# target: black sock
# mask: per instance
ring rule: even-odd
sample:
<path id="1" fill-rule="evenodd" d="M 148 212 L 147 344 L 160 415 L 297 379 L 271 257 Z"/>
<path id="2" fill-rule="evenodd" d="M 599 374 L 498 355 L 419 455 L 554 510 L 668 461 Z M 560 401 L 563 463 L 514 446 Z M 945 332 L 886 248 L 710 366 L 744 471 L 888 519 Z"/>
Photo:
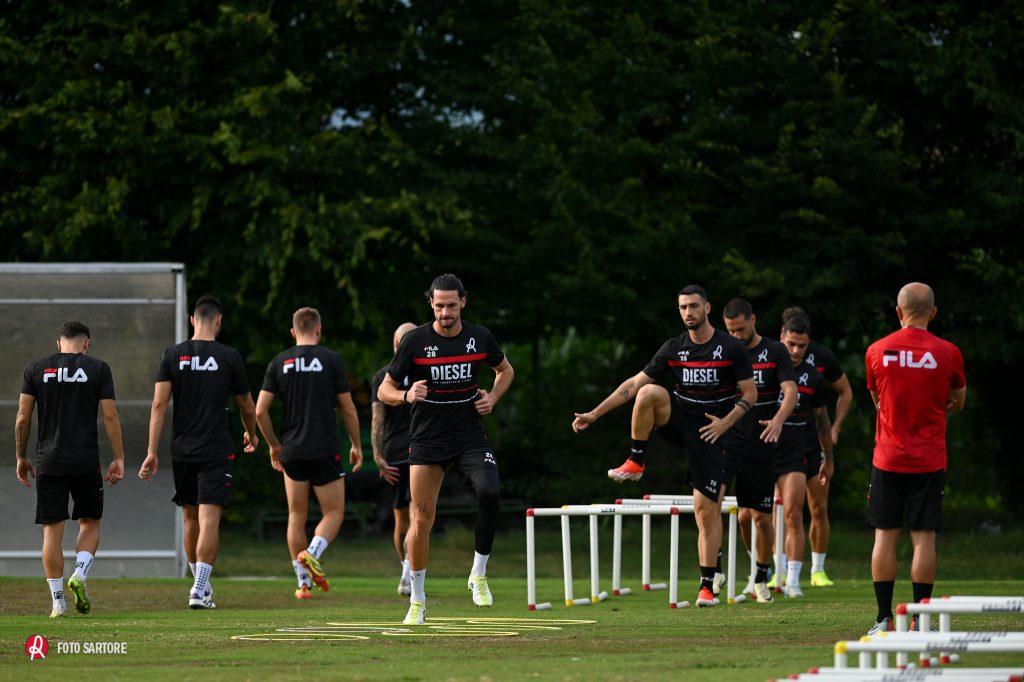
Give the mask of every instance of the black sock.
<path id="1" fill-rule="evenodd" d="M 874 587 L 878 611 L 876 622 L 880 622 L 885 618 L 893 618 L 892 605 L 892 601 L 895 581 L 874 581 Z"/>
<path id="2" fill-rule="evenodd" d="M 922 583 L 912 582 L 913 596 L 914 603 L 919 603 L 925 599 L 930 599 L 932 595 L 934 585 L 931 583 Z"/>
<path id="3" fill-rule="evenodd" d="M 644 460 L 647 444 L 648 441 L 632 439 L 630 448 L 631 453 L 628 459 L 633 461 L 640 466 L 644 466 Z"/>
<path id="4" fill-rule="evenodd" d="M 762 564 L 757 561 L 756 566 L 755 583 L 767 583 L 768 579 L 768 572 L 771 564 Z"/>
<path id="5" fill-rule="evenodd" d="M 705 588 L 708 590 L 713 592 L 713 586 L 714 576 L 716 571 L 715 567 L 709 567 L 701 566 L 700 569 L 701 578 L 700 583 L 701 588 Z"/>
<path id="6" fill-rule="evenodd" d="M 716 573 L 722 573 L 722 553 L 723 552 L 719 551 L 717 556 L 716 565 Z"/>

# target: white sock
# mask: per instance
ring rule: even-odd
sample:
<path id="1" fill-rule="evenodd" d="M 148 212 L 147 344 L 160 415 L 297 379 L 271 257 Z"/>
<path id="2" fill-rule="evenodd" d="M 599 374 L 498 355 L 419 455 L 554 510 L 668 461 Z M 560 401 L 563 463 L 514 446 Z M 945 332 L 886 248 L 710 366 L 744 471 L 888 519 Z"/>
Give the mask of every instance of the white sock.
<path id="1" fill-rule="evenodd" d="M 408 559 L 402 561 L 402 567 L 401 582 L 410 582 L 410 572 L 409 563 Z"/>
<path id="2" fill-rule="evenodd" d="M 76 567 L 74 573 L 78 575 L 83 581 L 87 580 L 88 574 L 94 559 L 94 555 L 92 553 L 85 551 L 78 551 L 76 558 Z"/>
<path id="3" fill-rule="evenodd" d="M 191 573 L 192 574 L 194 578 L 196 574 L 196 563 L 194 562 L 189 562 L 189 565 Z"/>
<path id="4" fill-rule="evenodd" d="M 53 603 L 55 604 L 65 604 L 64 589 L 63 577 L 56 579 L 47 579 Z"/>
<path id="5" fill-rule="evenodd" d="M 812 573 L 819 572 L 824 572 L 825 558 L 826 560 L 827 553 L 818 553 L 812 551 L 812 567 L 811 569 Z"/>
<path id="6" fill-rule="evenodd" d="M 802 561 L 794 561 L 790 560 L 787 565 L 788 568 L 787 573 L 787 587 L 800 587 L 800 573 L 802 569 Z"/>
<path id="7" fill-rule="evenodd" d="M 781 555 L 781 562 L 776 567 L 776 573 L 780 575 L 784 575 L 788 565 L 788 559 L 787 555 L 784 551 Z M 779 582 L 779 587 L 783 586 Z"/>
<path id="8" fill-rule="evenodd" d="M 312 584 L 311 577 L 302 561 L 296 559 L 292 561 L 293 568 L 298 581 L 298 586 L 300 587 L 305 586 L 310 588 Z"/>
<path id="9" fill-rule="evenodd" d="M 196 562 L 196 573 L 192 591 L 201 595 L 205 595 L 209 590 L 209 581 L 212 571 L 213 565 L 202 562 Z"/>
<path id="10" fill-rule="evenodd" d="M 421 570 L 410 570 L 411 593 L 410 601 L 425 603 L 425 579 L 426 569 Z"/>
<path id="11" fill-rule="evenodd" d="M 484 555 L 474 552 L 474 558 L 473 565 L 471 570 L 470 577 L 482 576 L 486 576 L 486 569 L 489 555 Z"/>
<path id="12" fill-rule="evenodd" d="M 316 559 L 319 560 L 328 545 L 328 541 L 321 536 L 315 536 L 310 543 L 306 551 Z"/>

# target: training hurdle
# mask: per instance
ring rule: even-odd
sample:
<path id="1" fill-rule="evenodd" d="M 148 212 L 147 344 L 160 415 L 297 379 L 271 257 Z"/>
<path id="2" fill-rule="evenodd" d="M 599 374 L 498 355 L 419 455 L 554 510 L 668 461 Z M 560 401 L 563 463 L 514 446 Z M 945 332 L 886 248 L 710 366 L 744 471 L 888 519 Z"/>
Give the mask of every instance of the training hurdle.
<path id="1" fill-rule="evenodd" d="M 912 632 L 908 633 L 881 633 L 872 637 L 866 636 L 857 641 L 838 641 L 834 646 L 834 668 L 848 668 L 848 653 L 858 653 L 859 670 L 872 670 L 872 654 L 875 655 L 876 669 L 888 669 L 888 653 L 918 653 L 922 655 L 920 667 L 927 667 L 930 662 L 926 655 L 933 652 L 988 652 L 1013 653 L 1024 652 L 1024 633 L 992 632 L 958 632 L 944 633 Z"/>
<path id="2" fill-rule="evenodd" d="M 809 682 L 849 682 L 853 680 L 868 682 L 926 682 L 931 679 L 968 680 L 975 682 L 1020 682 L 1024 673 L 1024 668 L 944 668 L 865 670 L 857 668 L 842 668 L 825 667 L 813 669 L 806 673 L 789 676 L 786 680 L 797 680 Z"/>
<path id="3" fill-rule="evenodd" d="M 675 505 L 648 505 L 637 506 L 617 505 L 578 505 L 555 508 L 532 508 L 526 510 L 527 580 L 528 610 L 551 609 L 551 602 L 536 603 L 535 517 L 560 517 L 562 537 L 564 592 L 566 606 L 577 606 L 599 603 L 609 596 L 599 588 L 598 540 L 598 517 L 605 516 L 669 515 L 670 523 L 669 608 L 679 608 L 689 606 L 689 601 L 678 601 L 678 553 L 679 513 L 693 513 L 693 506 Z M 591 596 L 587 598 L 574 598 L 572 582 L 572 563 L 569 519 L 574 516 L 589 516 L 590 542 Z"/>
<path id="4" fill-rule="evenodd" d="M 736 542 L 735 534 L 737 527 L 737 506 L 735 497 L 724 497 L 722 503 L 722 513 L 729 515 L 730 519 L 727 532 L 727 603 L 732 604 L 745 598 L 736 596 L 735 585 Z M 642 586 L 644 590 L 666 589 L 665 583 L 651 583 L 650 559 L 651 555 L 651 546 L 650 515 L 645 515 L 642 520 Z M 646 495 L 642 498 L 634 499 L 627 498 L 616 500 L 616 504 L 636 506 L 669 504 L 678 506 L 682 509 L 692 509 L 694 500 L 692 495 Z M 630 588 L 621 588 L 621 517 L 616 517 L 614 521 L 613 538 L 613 567 L 612 592 L 614 596 L 631 594 Z"/>
<path id="5" fill-rule="evenodd" d="M 897 606 L 895 621 L 895 632 L 908 632 L 908 616 L 918 615 L 921 632 L 930 632 L 930 616 L 936 613 L 939 617 L 939 633 L 947 633 L 951 631 L 951 614 L 1020 613 L 1024 612 L 1024 597 L 974 597 L 969 596 L 945 598 L 936 600 L 926 599 L 919 603 L 902 603 Z M 899 653 L 897 657 L 897 665 L 907 665 L 907 653 Z M 944 664 L 950 662 L 948 652 L 942 651 L 939 660 Z"/>

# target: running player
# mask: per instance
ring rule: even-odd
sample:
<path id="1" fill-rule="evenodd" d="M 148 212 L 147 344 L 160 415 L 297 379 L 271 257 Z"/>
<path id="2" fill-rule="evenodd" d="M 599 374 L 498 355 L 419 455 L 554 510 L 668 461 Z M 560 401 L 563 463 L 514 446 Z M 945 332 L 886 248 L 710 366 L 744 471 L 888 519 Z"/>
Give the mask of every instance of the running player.
<path id="1" fill-rule="evenodd" d="M 962 410 L 966 399 L 966 383 L 962 353 L 956 346 L 926 331 L 937 312 L 932 289 L 918 282 L 905 285 L 898 294 L 896 312 L 902 328 L 870 345 L 866 354 L 867 385 L 877 410 L 876 433 L 869 492 L 868 522 L 876 530 L 871 566 L 878 611 L 875 624 L 869 634 L 892 629 L 892 599 L 897 571 L 896 551 L 904 522 L 909 526 L 913 550 L 911 573 L 914 602 L 931 597 L 936 571 L 935 537 L 941 523 L 941 511 L 947 463 L 946 428 L 947 414 Z"/>
<path id="2" fill-rule="evenodd" d="M 158 449 L 169 403 L 174 402 L 171 447 L 175 494 L 171 500 L 182 508 L 184 520 L 184 549 L 194 578 L 187 605 L 192 609 L 213 609 L 211 575 L 219 544 L 219 525 L 223 511 L 229 504 L 235 456 L 229 430 L 225 403 L 234 395 L 244 428 L 243 445 L 245 452 L 253 452 L 258 444 L 254 407 L 242 358 L 237 350 L 216 341 L 223 319 L 223 307 L 213 296 L 202 296 L 197 300 L 190 320 L 194 330 L 193 338 L 164 350 L 156 376 L 150 422 L 147 456 L 138 474 L 142 480 L 152 479 L 159 467 Z"/>
<path id="3" fill-rule="evenodd" d="M 810 524 L 808 534 L 812 551 L 811 587 L 828 587 L 834 584 L 825 571 L 825 566 L 830 536 L 830 524 L 828 514 L 828 497 L 832 473 L 830 468 L 826 482 L 823 486 L 818 475 L 823 456 L 819 451 L 817 456 L 808 457 L 807 466 L 807 502 L 810 512 Z M 852 388 L 834 353 L 812 338 L 809 343 L 805 360 L 821 374 L 837 395 L 835 406 L 835 418 L 832 424 L 832 441 L 835 446 L 838 442 L 841 429 L 851 407 L 853 398 Z M 783 325 L 792 317 L 803 317 L 807 322 L 807 328 L 811 328 L 809 315 L 798 307 L 790 307 L 783 311 Z M 808 427 L 810 440 L 816 436 L 816 427 L 809 422 Z"/>
<path id="4" fill-rule="evenodd" d="M 378 392 L 379 399 L 390 405 L 412 404 L 409 453 L 412 518 L 407 539 L 411 588 L 410 605 L 404 624 L 423 624 L 425 617 L 425 577 L 429 548 L 429 535 L 435 518 L 437 501 L 447 465 L 454 464 L 478 497 L 479 510 L 475 532 L 475 555 L 467 585 L 477 606 L 491 606 L 493 602 L 487 579 L 486 567 L 494 539 L 499 513 L 499 479 L 496 459 L 483 428 L 482 415 L 489 414 L 511 384 L 515 372 L 488 329 L 462 320 L 461 313 L 467 302 L 466 290 L 457 276 L 448 273 L 435 278 L 426 294 L 436 319 L 405 334 Z M 480 362 L 486 362 L 496 373 L 491 392 L 479 387 Z M 406 376 L 412 383 L 407 390 L 401 384 Z"/>
<path id="5" fill-rule="evenodd" d="M 412 595 L 409 574 L 409 563 L 406 550 L 406 535 L 410 526 L 409 507 L 410 499 L 408 449 L 410 414 L 410 405 L 389 406 L 376 396 L 389 368 L 385 366 L 377 371 L 372 380 L 371 389 L 371 403 L 372 415 L 371 438 L 374 459 L 381 476 L 394 490 L 393 509 L 395 526 L 393 536 L 394 544 L 402 570 L 397 592 L 406 597 Z M 399 326 L 393 334 L 393 351 L 397 352 L 401 339 L 408 332 L 416 328 L 415 324 L 406 322 Z M 402 390 L 407 390 L 412 386 L 407 375 L 400 384 Z"/>
<path id="6" fill-rule="evenodd" d="M 339 408 L 351 445 L 348 458 L 355 473 L 363 464 L 358 416 L 351 395 L 344 363 L 340 354 L 319 345 L 323 327 L 317 309 L 305 307 L 294 312 L 290 332 L 296 342 L 294 347 L 279 354 L 268 364 L 256 407 L 256 419 L 270 451 L 270 465 L 283 475 L 288 507 L 287 543 L 298 583 L 295 595 L 298 599 L 311 599 L 311 581 L 323 592 L 329 591 L 329 584 L 320 560 L 329 543 L 337 536 L 343 521 L 345 501 L 344 471 L 341 461 L 335 406 Z M 305 531 L 311 485 L 323 515 L 308 546 Z M 283 444 L 275 434 L 269 412 L 276 395 L 281 396 L 284 405 Z"/>
<path id="7" fill-rule="evenodd" d="M 85 615 L 92 608 L 85 584 L 99 543 L 104 496 L 103 479 L 113 486 L 124 477 L 124 451 L 111 371 L 106 362 L 86 355 L 91 339 L 89 328 L 81 322 L 71 321 L 61 326 L 56 353 L 31 364 L 25 369 L 16 420 L 16 474 L 21 484 L 30 487 L 29 476 L 36 479 L 37 506 L 35 522 L 43 526 L 42 563 L 52 597 L 51 618 L 64 617 L 67 612 L 63 579 L 64 563 L 62 540 L 70 496 L 74 503 L 71 519 L 79 521 L 79 533 L 76 542 L 76 568 L 68 583 L 77 610 Z M 102 478 L 98 447 L 97 413 L 102 412 L 104 428 L 112 449 L 113 459 Z M 37 403 L 39 407 L 37 472 L 26 455 L 33 411 Z"/>
<path id="8" fill-rule="evenodd" d="M 642 371 L 628 379 L 591 411 L 576 414 L 572 426 L 577 433 L 587 428 L 605 414 L 635 398 L 631 424 L 631 455 L 623 465 L 607 473 L 615 481 L 639 480 L 644 470 L 644 456 L 650 434 L 654 431 L 673 444 L 682 447 L 687 457 L 687 482 L 693 489 L 701 581 L 697 601 L 697 606 L 713 606 L 717 557 L 721 546 L 722 530 L 721 505 L 725 455 L 720 439 L 751 409 L 757 398 L 757 391 L 747 353 L 741 342 L 711 325 L 708 318 L 711 307 L 704 288 L 691 284 L 680 291 L 677 298 L 679 312 L 687 332 L 666 342 Z M 667 376 L 677 381 L 672 393 L 654 382 Z"/>
<path id="9" fill-rule="evenodd" d="M 727 460 L 725 481 L 731 481 L 733 471 L 737 479 L 736 496 L 740 509 L 739 522 L 744 541 L 755 554 L 756 573 L 751 590 L 759 603 L 772 602 L 772 594 L 767 585 L 773 542 L 772 512 L 775 486 L 773 460 L 784 422 L 789 418 L 797 401 L 797 389 L 790 360 L 785 347 L 780 342 L 763 337 L 756 331 L 756 317 L 750 303 L 739 297 L 728 302 L 723 310 L 724 324 L 730 335 L 744 343 L 752 369 L 757 391 L 757 403 L 724 437 Z M 757 527 L 757 547 L 750 548 L 749 529 L 752 518 Z"/>
<path id="10" fill-rule="evenodd" d="M 789 354 L 797 383 L 798 397 L 797 404 L 785 425 L 775 460 L 775 472 L 784 510 L 786 569 L 784 593 L 786 597 L 804 597 L 799 581 L 803 563 L 805 539 L 803 520 L 803 510 L 808 478 L 808 460 L 821 461 L 815 474 L 819 483 L 824 486 L 832 475 L 833 457 L 832 431 L 823 395 L 826 384 L 825 379 L 806 360 L 810 339 L 810 326 L 804 318 L 794 317 L 785 324 L 782 331 L 782 342 Z M 779 565 L 777 575 L 783 570 Z"/>

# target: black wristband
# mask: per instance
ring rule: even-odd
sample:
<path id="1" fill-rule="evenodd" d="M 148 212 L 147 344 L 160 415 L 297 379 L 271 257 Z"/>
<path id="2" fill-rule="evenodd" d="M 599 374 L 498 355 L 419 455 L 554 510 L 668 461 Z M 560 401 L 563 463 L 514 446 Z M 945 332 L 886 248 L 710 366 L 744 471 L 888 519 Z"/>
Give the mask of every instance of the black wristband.
<path id="1" fill-rule="evenodd" d="M 408 395 L 409 391 L 407 390 L 406 390 L 403 397 L 403 402 L 408 403 Z"/>
<path id="2" fill-rule="evenodd" d="M 740 398 L 742 399 L 737 400 L 735 404 L 743 409 L 745 414 L 749 412 L 751 408 L 750 403 L 744 399 Z"/>

